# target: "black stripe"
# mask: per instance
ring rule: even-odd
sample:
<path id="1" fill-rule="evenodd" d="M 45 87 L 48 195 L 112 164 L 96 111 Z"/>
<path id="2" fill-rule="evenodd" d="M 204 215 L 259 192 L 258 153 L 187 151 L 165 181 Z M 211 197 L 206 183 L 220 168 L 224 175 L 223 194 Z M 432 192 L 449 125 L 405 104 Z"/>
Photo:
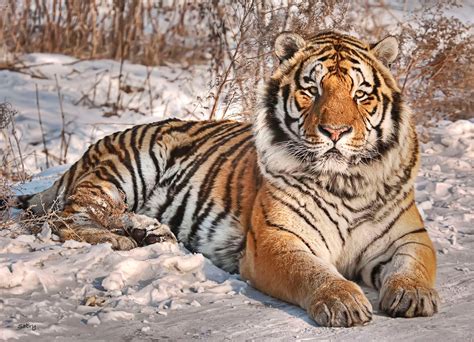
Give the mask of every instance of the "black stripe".
<path id="1" fill-rule="evenodd" d="M 209 242 L 213 242 L 213 235 L 218 224 L 227 216 L 231 213 L 232 209 L 232 183 L 236 168 L 235 165 L 242 159 L 243 155 L 247 153 L 254 143 L 253 141 L 248 141 L 242 148 L 236 156 L 232 157 L 231 170 L 232 170 L 227 179 L 224 196 L 222 199 L 224 203 L 224 209 L 219 213 L 211 224 L 211 226 L 208 231 L 207 237 Z M 218 176 L 216 175 L 212 177 L 213 181 L 211 187 L 211 189 L 215 187 L 215 180 Z"/>
<path id="2" fill-rule="evenodd" d="M 141 193 L 142 207 L 146 203 L 147 197 L 147 192 L 145 179 L 143 173 L 141 162 L 140 150 L 138 148 L 138 130 L 144 126 L 138 126 L 138 128 L 133 130 L 132 131 L 130 142 L 132 149 L 134 159 L 138 173 L 139 178 L 141 183 Z M 137 207 L 133 210 L 136 211 L 138 207 L 138 203 Z M 135 202 L 137 203 L 140 202 L 136 200 Z"/>
<path id="3" fill-rule="evenodd" d="M 159 184 L 161 173 L 159 162 L 157 157 L 154 152 L 154 148 L 157 144 L 157 142 L 159 135 L 161 138 L 161 129 L 164 127 L 160 127 L 155 129 L 150 138 L 149 146 L 148 149 L 148 153 L 150 156 L 154 165 L 155 171 L 155 177 L 154 186 L 150 191 L 147 197 L 148 198 L 150 198 L 157 184 Z"/>
<path id="4" fill-rule="evenodd" d="M 223 145 L 235 137 L 248 132 L 250 128 L 247 125 L 242 128 L 238 129 L 234 131 L 226 132 L 226 136 L 225 134 L 224 137 L 218 137 L 219 139 L 216 143 L 212 143 L 211 140 L 206 141 L 210 144 L 210 148 L 199 156 L 193 158 L 193 163 L 182 172 L 177 178 L 174 182 L 175 187 L 169 188 L 167 194 L 165 203 L 162 205 L 156 216 L 159 221 L 167 208 L 173 200 L 175 195 L 181 192 L 186 185 L 190 183 L 188 182 L 195 173 L 207 160 L 211 155 L 217 151 L 219 147 Z M 233 126 L 232 129 L 236 129 Z"/>
<path id="5" fill-rule="evenodd" d="M 57 182 L 57 188 L 56 186 L 55 196 L 54 196 L 57 200 L 59 193 L 59 192 L 64 182 L 65 178 L 65 174 L 63 174 Z"/>
<path id="6" fill-rule="evenodd" d="M 389 223 L 378 236 L 377 236 L 368 244 L 365 247 L 358 255 L 356 259 L 356 264 L 359 264 L 365 252 L 377 241 L 384 237 L 392 228 L 404 213 L 406 213 L 415 203 L 413 199 L 406 207 L 400 210 L 400 211 Z"/>
<path id="7" fill-rule="evenodd" d="M 330 250 L 326 240 L 319 229 L 315 226 L 307 216 L 290 203 L 285 201 L 281 198 L 276 197 L 273 193 L 269 192 L 270 196 L 276 201 L 282 204 L 293 211 L 296 215 L 302 219 L 309 226 L 318 233 L 318 234 L 325 245 L 328 251 L 330 252 Z"/>
<path id="8" fill-rule="evenodd" d="M 233 145 L 226 151 L 220 154 L 212 164 L 204 177 L 199 190 L 197 198 L 198 198 L 198 202 L 195 209 L 193 214 L 193 218 L 196 218 L 201 209 L 205 202 L 209 197 L 210 193 L 214 186 L 217 175 L 222 164 L 232 157 L 232 155 L 238 151 L 246 142 L 250 141 L 253 137 L 249 135 L 244 138 Z"/>
<path id="9" fill-rule="evenodd" d="M 244 189 L 243 178 L 245 171 L 249 170 L 250 169 L 246 167 L 250 161 L 248 160 L 250 159 L 246 158 L 241 161 L 246 163 L 247 165 L 243 166 L 242 165 L 239 172 L 237 175 L 237 181 L 238 181 L 236 190 L 237 192 L 237 196 L 235 214 L 236 217 L 240 217 L 240 216 L 242 212 L 242 205 Z M 256 179 L 257 181 L 258 177 L 256 174 Z"/>
<path id="10" fill-rule="evenodd" d="M 298 122 L 298 118 L 293 118 L 290 114 L 288 110 L 288 103 L 290 95 L 290 84 L 286 85 L 282 88 L 283 104 L 285 117 L 284 115 L 284 122 L 288 130 L 294 134 L 296 137 L 298 134 L 298 132 L 293 131 L 291 127 L 291 126 L 294 122 Z"/>
<path id="11" fill-rule="evenodd" d="M 374 161 L 378 161 L 385 156 L 391 150 L 399 145 L 399 131 L 401 115 L 401 98 L 399 93 L 393 93 L 393 98 L 391 102 L 387 95 L 383 94 L 383 103 L 382 101 L 383 108 L 382 117 L 379 123 L 374 127 L 377 133 L 377 143 L 376 148 L 378 153 L 374 156 L 369 158 L 362 158 L 361 162 L 368 164 Z M 387 113 L 389 101 L 391 104 L 391 109 L 390 113 L 391 121 L 393 127 L 392 131 L 389 136 L 387 141 L 382 140 L 382 135 L 383 137 L 381 125 L 385 119 Z"/>
<path id="12" fill-rule="evenodd" d="M 392 205 L 385 208 L 383 213 L 377 217 L 377 219 L 373 222 L 380 222 L 382 221 L 393 212 L 401 201 L 405 200 L 412 190 L 412 187 L 401 193 L 401 195 L 399 191 L 395 191 L 389 194 L 387 192 L 379 204 L 374 203 L 371 205 L 372 209 L 371 212 L 365 214 L 360 217 L 354 221 L 352 227 L 349 228 L 349 234 L 352 234 L 353 231 L 358 228 L 363 224 L 370 220 L 374 220 L 377 212 L 387 203 L 392 201 L 397 198 Z"/>
<path id="13" fill-rule="evenodd" d="M 278 100 L 280 87 L 280 80 L 275 79 L 271 78 L 266 87 L 265 92 L 265 107 L 266 109 L 265 122 L 272 132 L 272 143 L 275 144 L 283 142 L 290 140 L 289 136 L 283 130 L 280 125 L 280 120 L 276 114 L 276 105 L 278 104 Z"/>
<path id="14" fill-rule="evenodd" d="M 360 63 L 360 62 L 349 55 L 346 55 L 344 58 L 348 60 L 352 63 L 356 65 L 359 65 Z M 353 66 L 352 66 L 353 69 L 357 68 Z"/>
<path id="15" fill-rule="evenodd" d="M 332 217 L 327 209 L 317 197 L 308 191 L 302 188 L 300 184 L 296 183 L 290 183 L 286 177 L 282 175 L 275 174 L 268 170 L 265 170 L 273 177 L 282 180 L 287 186 L 293 189 L 297 189 L 305 195 L 313 199 L 319 209 L 321 209 L 326 216 L 336 227 L 339 236 L 344 246 L 346 241 L 342 234 L 342 232 L 337 221 Z M 328 203 L 333 209 L 335 209 L 339 217 L 342 217 L 348 224 L 349 219 L 342 214 L 340 214 L 337 207 Z M 291 197 L 296 201 L 298 201 L 296 197 L 287 193 L 287 195 Z M 306 208 L 303 208 L 315 219 L 313 214 L 309 212 Z M 281 191 L 286 193 L 284 189 L 280 189 Z"/>
<path id="16" fill-rule="evenodd" d="M 202 228 L 202 224 L 214 207 L 215 203 L 212 199 L 207 205 L 203 212 L 195 219 L 191 227 L 190 232 L 187 237 L 187 246 L 185 246 L 189 248 L 192 250 L 199 250 L 199 236 L 197 236 L 197 233 L 200 228 Z"/>
<path id="17" fill-rule="evenodd" d="M 234 122 L 225 126 L 226 128 L 219 127 L 212 131 L 189 142 L 190 149 L 187 151 L 187 147 L 182 150 L 179 146 L 177 152 L 173 153 L 173 151 L 169 152 L 172 157 L 169 157 L 166 163 L 168 169 L 175 164 L 177 158 L 182 158 L 180 171 L 176 174 L 163 179 L 160 185 L 170 182 L 172 177 L 175 184 L 180 183 L 182 179 L 186 177 L 189 173 L 189 166 L 196 163 L 196 162 L 204 157 L 202 153 L 195 155 L 200 148 L 213 141 L 216 141 L 216 145 L 223 144 L 221 140 L 230 134 L 234 134 L 231 132 L 236 128 L 241 127 L 244 125 L 238 122 Z M 183 168 L 184 162 L 191 160 L 191 162 Z M 207 150 L 204 155 L 208 152 Z M 250 127 L 248 127 L 249 131 Z"/>
<path id="18" fill-rule="evenodd" d="M 334 49 L 332 45 L 329 45 L 317 51 L 317 55 L 321 55 L 327 52 L 328 51 L 334 50 Z M 316 56 L 312 55 L 311 58 Z M 308 60 L 306 59 L 304 62 L 305 62 Z M 318 59 L 318 57 L 315 58 Z"/>
<path id="19" fill-rule="evenodd" d="M 416 230 L 405 233 L 394 240 L 386 247 L 384 252 L 370 259 L 367 263 L 367 264 L 383 255 L 384 254 L 391 249 L 391 248 L 394 244 L 402 239 L 407 236 L 412 234 L 416 234 L 424 232 L 426 233 L 426 230 L 423 226 L 422 228 L 416 229 Z M 393 252 L 392 255 L 394 254 Z"/>
<path id="20" fill-rule="evenodd" d="M 114 135 L 109 135 L 103 138 L 104 145 L 107 150 L 109 153 L 114 155 L 117 154 L 117 151 L 114 145 L 112 144 L 111 139 L 114 138 L 115 138 L 116 134 L 112 134 Z"/>
<path id="21" fill-rule="evenodd" d="M 236 127 L 243 125 L 237 122 L 228 122 L 222 123 L 222 122 L 218 125 L 214 124 L 201 127 L 197 130 L 201 133 L 213 128 L 215 129 L 201 136 L 197 135 L 197 131 L 190 134 L 192 138 L 193 137 L 197 137 L 197 138 L 190 140 L 187 144 L 179 145 L 175 147 L 170 151 L 168 160 L 167 161 L 167 168 L 169 168 L 175 164 L 179 158 L 188 157 L 184 159 L 192 158 L 195 152 L 202 146 L 208 142 L 211 137 L 216 138 L 225 134 L 230 131 Z"/>
<path id="22" fill-rule="evenodd" d="M 254 150 L 254 141 L 249 141 L 233 159 L 231 163 L 231 171 L 229 175 L 227 180 L 224 198 L 223 197 L 224 203 L 224 207 L 226 212 L 231 212 L 233 207 L 232 202 L 232 189 L 243 190 L 243 186 L 240 184 L 236 187 L 234 184 L 235 173 L 237 172 L 238 164 L 245 160 L 248 153 Z M 238 175 L 237 181 L 240 181 L 243 175 L 243 171 L 245 171 L 245 167 L 241 167 L 241 169 Z M 238 199 L 237 204 L 240 204 L 240 201 Z M 249 172 L 251 170 L 246 170 Z"/>
<path id="23" fill-rule="evenodd" d="M 377 100 L 377 101 L 381 102 L 380 101 L 379 91 L 381 87 L 381 83 L 377 69 L 376 69 L 373 65 L 371 69 L 372 71 L 374 84 L 373 89 L 371 94 L 375 96 Z"/>
<path id="24" fill-rule="evenodd" d="M 122 132 L 118 137 L 118 143 L 120 148 L 124 153 L 125 155 L 122 159 L 121 155 L 119 158 L 121 163 L 126 167 L 129 172 L 132 179 L 132 185 L 134 198 L 133 199 L 133 203 L 130 203 L 130 201 L 127 201 L 129 205 L 133 205 L 131 211 L 134 212 L 136 211 L 138 204 L 138 195 L 137 182 L 135 172 L 130 159 L 130 154 L 126 145 L 125 141 L 125 137 L 129 134 L 129 130 Z"/>
<path id="25" fill-rule="evenodd" d="M 381 194 L 377 194 L 380 200 L 381 204 L 377 204 L 373 202 L 369 203 L 364 207 L 356 209 L 343 200 L 343 204 L 347 209 L 353 213 L 358 213 L 369 210 L 371 212 L 367 213 L 371 215 L 376 211 L 379 210 L 382 205 L 391 201 L 399 195 L 399 190 L 403 185 L 407 183 L 408 179 L 411 178 L 411 173 L 413 170 L 413 168 L 417 161 L 418 151 L 414 149 L 409 164 L 403 167 L 403 173 L 402 177 L 398 177 L 398 181 L 393 187 L 391 194 L 388 197 L 386 193 L 384 197 L 379 196 Z M 351 228 L 350 230 L 355 229 Z"/>
<path id="26" fill-rule="evenodd" d="M 371 282 L 374 288 L 378 289 L 380 287 L 376 283 L 376 278 L 380 275 L 382 266 L 383 266 L 392 261 L 393 257 L 398 250 L 403 246 L 409 243 L 413 243 L 416 241 L 409 241 L 406 243 L 404 243 L 398 246 L 392 254 L 389 259 L 380 262 L 375 266 L 373 268 L 371 272 L 370 279 L 371 277 Z M 423 232 L 427 232 L 425 228 L 421 228 L 404 234 L 396 239 L 386 248 L 384 252 L 374 257 L 367 262 L 366 265 L 380 257 L 388 251 L 389 251 L 394 244 L 401 239 L 408 235 L 415 234 Z M 419 241 L 415 243 L 420 244 Z M 421 245 L 428 246 L 423 244 Z"/>
<path id="27" fill-rule="evenodd" d="M 434 253 L 432 247 L 426 244 L 420 242 L 414 241 L 408 241 L 403 243 L 398 246 L 397 247 L 394 252 L 388 260 L 382 261 L 375 266 L 374 267 L 371 272 L 371 282 L 373 286 L 377 289 L 380 287 L 380 279 L 376 278 L 380 275 L 381 271 L 381 267 L 389 263 L 393 260 L 394 257 L 401 255 L 406 255 L 408 254 L 397 253 L 399 249 L 405 246 L 410 244 L 414 244 L 428 248 Z M 419 259 L 415 259 L 416 261 L 426 269 L 425 265 L 422 263 L 417 260 Z M 410 232 L 413 233 L 417 233 L 415 232 Z M 378 284 L 377 280 L 379 280 Z"/>
<path id="28" fill-rule="evenodd" d="M 175 123 L 180 123 L 181 125 L 176 126 L 172 126 L 168 125 L 164 127 L 162 133 L 163 135 L 175 133 L 177 132 L 182 133 L 186 132 L 191 128 L 199 122 L 193 121 L 183 121 L 179 120 Z"/>
<path id="29" fill-rule="evenodd" d="M 390 102 L 388 97 L 384 94 L 382 94 L 382 115 L 380 120 L 374 127 L 375 130 L 377 135 L 377 148 L 379 153 L 381 153 L 385 154 L 391 146 L 390 137 L 389 135 L 389 142 L 387 142 L 383 141 L 383 138 L 382 125 L 385 120 L 387 112 L 389 108 L 389 104 Z"/>
<path id="30" fill-rule="evenodd" d="M 263 207 L 262 203 L 260 203 L 261 209 L 264 216 L 265 224 L 270 227 L 272 227 L 276 229 L 284 231 L 293 235 L 296 237 L 305 244 L 305 245 L 313 255 L 318 256 L 315 250 L 313 250 L 310 244 L 303 237 L 296 233 L 279 224 L 274 223 L 270 221 L 264 207 Z"/>
<path id="31" fill-rule="evenodd" d="M 213 241 L 213 237 L 215 233 L 217 225 L 227 216 L 229 215 L 229 213 L 225 211 L 220 211 L 215 218 L 211 223 L 209 228 L 207 232 L 207 243 L 211 243 Z M 226 245 L 222 247 L 224 248 L 228 248 L 231 246 L 227 245 Z"/>
<path id="32" fill-rule="evenodd" d="M 105 166 L 107 166 L 111 169 L 115 176 L 119 178 L 122 183 L 125 183 L 125 181 L 120 173 L 117 168 L 114 162 L 108 159 L 109 160 L 105 160 L 101 163 Z"/>
<path id="33" fill-rule="evenodd" d="M 232 155 L 238 151 L 246 143 L 254 138 L 249 134 L 226 151 L 220 154 L 209 168 L 207 173 L 204 177 L 204 180 L 201 184 L 197 197 L 198 201 L 192 217 L 198 222 L 198 221 L 202 222 L 209 213 L 209 206 L 215 206 L 212 199 L 202 214 L 198 216 L 204 204 L 209 198 L 211 192 L 214 186 L 217 175 L 220 170 L 221 165 L 229 159 L 232 159 Z M 214 228 L 229 212 L 222 212 L 216 216 L 209 228 L 208 237 L 212 236 L 214 232 Z M 194 241 L 194 247 L 198 247 L 198 239 L 194 238 L 197 232 L 202 226 L 193 224 L 190 235 L 188 237 L 188 241 Z"/>
<path id="34" fill-rule="evenodd" d="M 323 62 L 329 59 L 334 59 L 336 56 L 336 54 L 330 53 L 328 54 L 327 54 L 323 56 L 317 58 L 317 59 L 319 62 Z"/>
<path id="35" fill-rule="evenodd" d="M 192 186 L 190 186 L 190 187 L 185 194 L 181 202 L 172 218 L 168 221 L 168 224 L 176 237 L 178 236 L 179 230 L 183 221 L 186 209 L 188 206 L 188 202 L 190 195 L 192 191 Z"/>
<path id="36" fill-rule="evenodd" d="M 64 194 L 66 199 L 68 197 L 71 189 L 73 179 L 75 175 L 75 173 L 79 163 L 82 161 L 80 160 L 74 164 L 73 165 L 68 171 L 68 175 L 65 189 L 65 193 Z"/>
<path id="37" fill-rule="evenodd" d="M 100 168 L 94 171 L 95 176 L 101 180 L 109 182 L 113 184 L 117 189 L 118 190 L 125 194 L 124 190 L 121 185 L 115 177 L 111 174 L 104 168 Z M 106 175 L 104 177 L 102 174 L 103 171 Z M 126 197 L 125 200 L 126 202 Z"/>
<path id="38" fill-rule="evenodd" d="M 140 134 L 140 136 L 138 142 L 138 149 L 141 150 L 142 150 L 144 140 L 147 134 L 152 128 L 156 128 L 157 124 L 157 123 L 153 124 L 142 125 L 143 128 Z"/>
<path id="39" fill-rule="evenodd" d="M 202 133 L 206 131 L 211 128 L 217 127 L 221 127 L 224 128 L 229 126 L 229 124 L 234 124 L 237 122 L 233 121 L 208 121 L 191 134 L 194 136 L 197 136 Z"/>
<path id="40" fill-rule="evenodd" d="M 360 44 L 353 40 L 349 40 L 345 38 L 339 37 L 335 37 L 332 39 L 341 40 L 343 44 L 350 45 L 350 47 L 359 49 L 365 51 L 367 51 L 366 47 Z M 323 37 L 319 38 L 318 36 L 318 38 L 311 41 L 315 44 L 329 44 L 334 45 L 337 43 L 333 40 L 330 39 L 333 37 Z"/>

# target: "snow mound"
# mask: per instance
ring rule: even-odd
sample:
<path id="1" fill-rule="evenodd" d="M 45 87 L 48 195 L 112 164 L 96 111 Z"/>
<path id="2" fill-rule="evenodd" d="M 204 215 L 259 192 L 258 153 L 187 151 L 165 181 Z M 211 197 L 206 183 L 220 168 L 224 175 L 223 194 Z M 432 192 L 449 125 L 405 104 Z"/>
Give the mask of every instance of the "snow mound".
<path id="1" fill-rule="evenodd" d="M 55 236 L 42 232 L 37 235 L 21 235 L 16 238 L 0 237 L 0 297 L 4 299 L 1 306 L 5 313 L 16 311 L 19 298 L 25 298 L 20 306 L 20 311 L 29 313 L 52 311 L 50 302 L 55 300 L 55 306 L 69 304 L 54 315 L 65 315 L 90 325 L 97 325 L 105 322 L 134 319 L 136 312 L 159 312 L 161 316 L 167 311 L 199 306 L 198 298 L 203 295 L 210 295 L 213 299 L 217 295 L 231 296 L 244 290 L 247 285 L 235 277 L 217 268 L 201 254 L 191 254 L 180 245 L 168 242 L 148 246 L 127 251 L 113 251 L 109 243 L 96 245 L 71 240 L 61 243 L 46 238 Z M 25 318 L 12 318 L 7 326 L 12 327 L 20 325 Z M 7 329 L 2 332 L 9 338 L 16 338 L 12 330 Z"/>

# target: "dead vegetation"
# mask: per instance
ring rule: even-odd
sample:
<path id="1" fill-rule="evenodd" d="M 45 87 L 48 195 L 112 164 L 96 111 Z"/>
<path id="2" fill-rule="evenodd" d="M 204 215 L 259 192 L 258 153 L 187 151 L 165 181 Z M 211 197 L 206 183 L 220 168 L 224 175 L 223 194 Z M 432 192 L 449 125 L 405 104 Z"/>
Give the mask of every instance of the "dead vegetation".
<path id="1" fill-rule="evenodd" d="M 377 41 L 387 35 L 396 35 L 402 44 L 401 55 L 392 68 L 417 115 L 417 120 L 422 123 L 441 118 L 457 119 L 471 116 L 473 111 L 472 88 L 474 84 L 472 27 L 451 16 L 449 11 L 463 4 L 457 0 L 428 2 L 417 6 L 410 1 L 389 3 L 382 1 L 355 0 L 265 1 L 244 0 L 232 1 L 224 0 L 208 2 L 175 0 L 165 1 L 130 1 L 118 0 L 111 2 L 103 0 L 71 1 L 8 0 L 4 15 L 0 22 L 0 39 L 3 43 L 4 56 L 11 56 L 31 52 L 48 52 L 68 54 L 84 59 L 110 58 L 122 61 L 127 60 L 149 66 L 176 63 L 185 67 L 200 64 L 209 65 L 209 90 L 207 98 L 201 99 L 211 118 L 224 117 L 231 106 L 240 106 L 244 118 L 253 112 L 258 84 L 269 75 L 275 62 L 272 52 L 272 44 L 279 31 L 293 30 L 308 36 L 325 29 L 334 29 L 352 33 L 371 42 Z M 117 115 L 125 108 L 119 91 L 116 98 L 106 105 L 110 106 L 109 115 Z M 123 82 L 126 75 L 119 74 L 119 88 L 125 90 Z M 152 108 L 153 102 L 152 91 L 147 90 Z M 2 63 L 8 66 L 8 57 Z"/>
<path id="2" fill-rule="evenodd" d="M 24 164 L 24 158 L 15 125 L 15 116 L 19 113 L 10 103 L 4 102 L 0 102 L 0 129 L 3 136 L 3 140 L 5 143 L 0 146 L 0 181 L 2 185 L 7 182 L 1 180 L 20 181 L 25 181 L 28 177 Z"/>

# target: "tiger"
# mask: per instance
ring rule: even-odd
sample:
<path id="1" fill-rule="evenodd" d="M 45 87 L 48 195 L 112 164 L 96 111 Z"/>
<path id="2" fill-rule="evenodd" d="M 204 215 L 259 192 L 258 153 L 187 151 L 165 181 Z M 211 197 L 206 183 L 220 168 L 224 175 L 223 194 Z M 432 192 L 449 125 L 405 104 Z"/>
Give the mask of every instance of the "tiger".
<path id="1" fill-rule="evenodd" d="M 373 308 L 357 281 L 375 289 L 379 293 L 378 306 L 391 317 L 431 316 L 438 311 L 440 300 L 434 285 L 436 274 L 436 253 L 415 202 L 414 185 L 420 162 L 419 146 L 412 115 L 389 68 L 399 53 L 397 38 L 390 36 L 372 45 L 352 36 L 334 31 L 326 31 L 304 38 L 295 32 L 282 32 L 276 38 L 273 49 L 278 61 L 273 73 L 260 91 L 254 117 L 250 122 L 227 120 L 191 121 L 172 119 L 137 126 L 109 135 L 90 146 L 83 156 L 48 189 L 37 194 L 18 196 L 17 207 L 30 208 L 36 215 L 54 209 L 60 218 L 55 226 L 61 240 L 76 239 L 94 244 L 108 242 L 115 250 L 125 250 L 166 241 L 178 241 L 191 251 L 201 253 L 222 269 L 234 273 L 265 294 L 299 306 L 320 326 L 347 327 L 367 324 L 372 320 Z"/>

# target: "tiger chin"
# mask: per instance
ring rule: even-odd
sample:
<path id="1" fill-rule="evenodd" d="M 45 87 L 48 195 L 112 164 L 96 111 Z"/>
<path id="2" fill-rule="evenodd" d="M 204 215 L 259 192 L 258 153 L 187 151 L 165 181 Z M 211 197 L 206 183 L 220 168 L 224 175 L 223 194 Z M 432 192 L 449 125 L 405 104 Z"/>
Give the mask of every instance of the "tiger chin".
<path id="1" fill-rule="evenodd" d="M 18 206 L 31 209 L 36 214 L 55 209 L 60 217 L 54 228 L 62 240 L 77 239 L 93 243 L 109 242 L 113 248 L 123 250 L 165 241 L 180 241 L 190 250 L 203 253 L 218 266 L 230 272 L 238 272 L 256 288 L 267 294 L 302 307 L 319 325 L 337 327 L 364 325 L 372 320 L 372 306 L 359 286 L 350 279 L 357 279 L 379 291 L 379 308 L 392 317 L 431 316 L 438 311 L 439 297 L 434 287 L 436 271 L 436 254 L 415 203 L 414 182 L 419 166 L 418 143 L 410 112 L 402 100 L 401 92 L 388 67 L 398 55 L 398 42 L 391 36 L 371 46 L 353 37 L 333 32 L 324 32 L 307 39 L 290 32 L 279 35 L 275 43 L 275 53 L 280 62 L 260 96 L 260 104 L 252 124 L 233 121 L 184 121 L 173 119 L 139 126 L 107 136 L 96 143 L 50 188 L 38 194 L 18 197 Z"/>

